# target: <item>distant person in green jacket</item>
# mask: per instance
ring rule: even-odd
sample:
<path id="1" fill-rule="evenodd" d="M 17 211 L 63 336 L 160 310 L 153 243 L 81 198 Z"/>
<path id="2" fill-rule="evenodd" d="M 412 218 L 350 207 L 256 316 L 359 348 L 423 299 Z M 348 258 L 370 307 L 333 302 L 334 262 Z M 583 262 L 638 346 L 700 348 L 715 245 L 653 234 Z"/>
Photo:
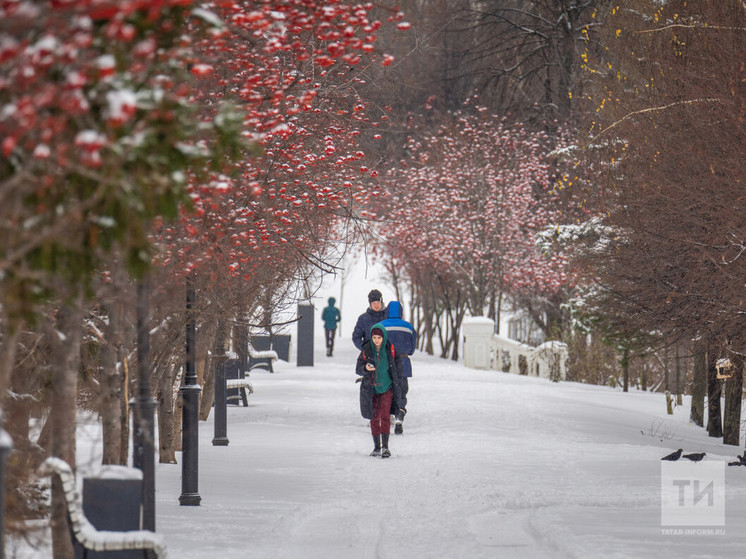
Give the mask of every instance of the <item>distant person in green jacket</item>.
<path id="1" fill-rule="evenodd" d="M 332 356 L 334 341 L 337 325 L 341 319 L 340 311 L 335 306 L 336 299 L 331 296 L 328 300 L 328 306 L 323 309 L 321 317 L 324 323 L 326 347 L 327 351 L 327 356 Z"/>

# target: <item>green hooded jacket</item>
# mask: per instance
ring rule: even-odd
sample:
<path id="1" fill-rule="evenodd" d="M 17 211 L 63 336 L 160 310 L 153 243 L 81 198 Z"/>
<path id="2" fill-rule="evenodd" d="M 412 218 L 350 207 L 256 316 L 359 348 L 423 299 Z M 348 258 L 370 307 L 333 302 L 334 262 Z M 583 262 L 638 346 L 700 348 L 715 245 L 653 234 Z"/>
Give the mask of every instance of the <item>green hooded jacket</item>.
<path id="1" fill-rule="evenodd" d="M 374 415 L 373 397 L 377 394 L 382 394 L 393 388 L 393 394 L 391 414 L 396 414 L 401 406 L 401 402 L 405 402 L 402 387 L 402 359 L 388 340 L 386 329 L 378 322 L 371 327 L 371 331 L 376 327 L 381 328 L 384 338 L 381 349 L 376 351 L 371 339 L 364 343 L 357 359 L 355 373 L 361 377 L 360 388 L 360 403 L 361 415 L 366 419 L 372 419 Z M 367 362 L 375 365 L 375 371 L 368 371 L 366 367 Z"/>
<path id="2" fill-rule="evenodd" d="M 382 394 L 386 392 L 392 387 L 393 381 L 389 369 L 389 362 L 386 349 L 387 337 L 387 332 L 384 326 L 380 323 L 376 323 L 371 328 L 371 338 L 372 340 L 372 331 L 377 328 L 381 330 L 383 334 L 383 339 L 380 350 L 376 350 L 371 340 L 371 347 L 373 354 L 373 360 L 376 367 L 374 383 L 374 389 L 376 394 Z"/>

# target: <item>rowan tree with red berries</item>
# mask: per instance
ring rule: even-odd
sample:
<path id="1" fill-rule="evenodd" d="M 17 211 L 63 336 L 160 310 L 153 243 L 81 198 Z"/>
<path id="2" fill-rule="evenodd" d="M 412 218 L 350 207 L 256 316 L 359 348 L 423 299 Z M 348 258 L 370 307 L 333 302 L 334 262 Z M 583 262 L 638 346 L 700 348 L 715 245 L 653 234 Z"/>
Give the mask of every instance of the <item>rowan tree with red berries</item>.
<path id="1" fill-rule="evenodd" d="M 4 249 L 0 267 L 3 336 L 0 398 L 5 398 L 15 367 L 19 336 L 34 335 L 22 325 L 40 323 L 49 345 L 49 383 L 54 394 L 49 422 L 52 427 L 48 451 L 74 464 L 75 406 L 79 369 L 84 291 L 91 292 L 93 271 L 105 267 L 113 250 L 135 275 L 142 272 L 150 262 L 149 224 L 159 216 L 175 217 L 181 205 L 190 203 L 186 182 L 177 179 L 191 171 L 209 172 L 213 156 L 237 141 L 220 130 L 231 125 L 232 117 L 221 110 L 219 119 L 199 120 L 188 98 L 192 80 L 179 39 L 184 24 L 192 18 L 184 0 L 110 2 L 99 0 L 57 0 L 46 2 L 0 2 L 0 184 L 2 193 L 0 239 Z M 55 554 L 66 554 L 64 523 L 55 523 Z M 55 491 L 55 514 L 62 518 L 59 495 Z M 213 25 L 205 21 L 195 33 Z M 56 301 L 50 306 L 41 306 L 47 300 Z"/>
<path id="2" fill-rule="evenodd" d="M 478 108 L 470 113 L 463 112 L 431 134 L 409 143 L 412 156 L 388 174 L 386 196 L 379 205 L 386 209 L 381 217 L 381 235 L 387 240 L 380 253 L 411 282 L 417 301 L 430 300 L 427 310 L 423 309 L 423 323 L 438 326 L 437 316 L 444 312 L 448 317 L 448 332 L 440 335 L 444 355 L 457 356 L 457 343 L 461 320 L 467 310 L 474 316 L 487 315 L 497 319 L 504 296 L 516 296 L 531 290 L 530 296 L 551 297 L 572 284 L 561 255 L 543 255 L 535 248 L 536 235 L 559 218 L 558 210 L 553 209 L 554 163 L 549 154 L 554 147 L 546 134 L 529 132 L 519 124 L 487 114 L 485 110 Z"/>
<path id="3" fill-rule="evenodd" d="M 206 277 L 198 281 L 213 306 L 203 311 L 229 324 L 214 331 L 245 323 L 272 328 L 271 313 L 283 286 L 310 273 L 311 268 L 334 269 L 325 254 L 340 241 L 336 231 L 345 229 L 340 222 L 354 220 L 371 191 L 370 182 L 375 182 L 377 171 L 369 169 L 361 142 L 378 125 L 356 90 L 361 86 L 360 72 L 365 64 L 389 64 L 390 58 L 377 56 L 373 46 L 380 23 L 367 17 L 373 5 L 321 4 L 299 1 L 258 4 L 251 10 L 227 1 L 215 6 L 214 13 L 225 24 L 208 38 L 193 45 L 198 55 L 199 86 L 194 99 L 207 114 L 216 99 L 229 99 L 243 114 L 241 134 L 251 140 L 253 149 L 246 151 L 234 169 L 235 177 L 225 176 L 216 197 L 211 184 L 195 184 L 192 194 L 196 211 L 161 229 L 159 238 L 165 246 L 161 261 L 175 280 L 187 274 Z M 209 393 L 203 404 L 209 406 Z M 248 48 L 246 37 L 253 38 Z"/>
<path id="4" fill-rule="evenodd" d="M 163 298 L 190 273 L 199 275 L 208 302 L 205 316 L 231 312 L 233 302 L 242 301 L 235 315 L 248 316 L 259 299 L 310 265 L 324 265 L 324 252 L 336 239 L 332 230 L 336 221 L 354 218 L 376 172 L 368 169 L 358 141 L 374 125 L 356 91 L 363 64 L 389 64 L 392 58 L 374 53 L 377 23 L 367 18 L 372 5 L 286 0 L 244 3 L 221 1 L 197 5 L 187 0 L 158 1 L 54 0 L 47 2 L 0 2 L 0 179 L 3 201 L 0 240 L 6 250 L 0 264 L 3 319 L 3 395 L 15 364 L 29 356 L 16 353 L 18 337 L 35 334 L 22 328 L 43 309 L 58 317 L 51 325 L 80 331 L 84 307 L 80 287 L 106 285 L 109 292 L 90 313 L 101 324 L 113 323 L 111 310 L 126 292 L 117 263 L 122 261 L 134 276 L 143 273 L 154 259 L 158 290 L 154 295 L 154 340 L 174 349 L 170 355 L 156 345 L 157 365 L 178 372 L 183 312 Z M 58 355 L 60 374 L 53 383 L 66 386 L 65 419 L 56 423 L 70 428 L 52 437 L 67 446 L 52 452 L 72 462 L 74 454 L 74 405 L 79 367 L 97 365 L 75 359 L 79 346 L 72 337 L 66 355 Z M 101 351 L 118 343 L 116 371 L 125 370 L 133 342 L 130 329 L 113 336 L 103 327 L 93 337 Z M 53 351 L 35 357 L 50 363 Z M 183 304 L 181 291 L 170 298 Z M 56 295 L 55 304 L 41 306 Z M 98 272 L 103 282 L 90 280 Z"/>

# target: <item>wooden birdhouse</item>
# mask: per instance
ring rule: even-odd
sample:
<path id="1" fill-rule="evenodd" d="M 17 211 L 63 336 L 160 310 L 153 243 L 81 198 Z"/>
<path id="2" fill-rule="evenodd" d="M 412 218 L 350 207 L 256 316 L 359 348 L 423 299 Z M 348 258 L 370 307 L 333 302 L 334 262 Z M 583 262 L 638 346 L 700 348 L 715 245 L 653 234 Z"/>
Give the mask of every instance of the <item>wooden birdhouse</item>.
<path id="1" fill-rule="evenodd" d="M 717 379 L 724 380 L 729 379 L 733 377 L 733 367 L 730 359 L 726 358 L 721 358 L 716 361 L 716 373 Z"/>

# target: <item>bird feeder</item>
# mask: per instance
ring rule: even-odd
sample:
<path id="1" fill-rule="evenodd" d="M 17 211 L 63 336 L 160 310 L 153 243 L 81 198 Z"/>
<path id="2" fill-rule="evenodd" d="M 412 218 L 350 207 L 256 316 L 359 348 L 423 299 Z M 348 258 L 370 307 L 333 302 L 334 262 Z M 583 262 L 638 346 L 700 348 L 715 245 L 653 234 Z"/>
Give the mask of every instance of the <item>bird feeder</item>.
<path id="1" fill-rule="evenodd" d="M 725 380 L 729 379 L 733 377 L 733 367 L 730 359 L 726 358 L 721 358 L 716 361 L 716 373 L 717 379 L 721 380 Z"/>

